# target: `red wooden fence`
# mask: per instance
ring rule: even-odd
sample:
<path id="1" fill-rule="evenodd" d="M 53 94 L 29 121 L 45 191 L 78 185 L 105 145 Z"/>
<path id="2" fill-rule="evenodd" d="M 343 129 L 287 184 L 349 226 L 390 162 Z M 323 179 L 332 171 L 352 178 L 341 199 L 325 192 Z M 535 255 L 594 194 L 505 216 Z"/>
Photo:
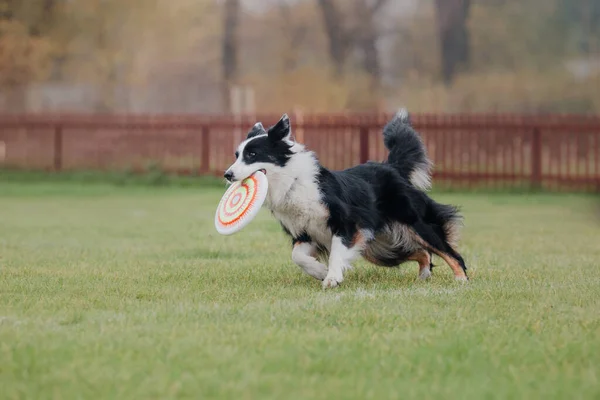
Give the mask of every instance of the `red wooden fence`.
<path id="1" fill-rule="evenodd" d="M 275 123 L 279 116 L 245 117 L 236 119 L 229 116 L 76 116 L 21 115 L 17 116 L 0 116 L 0 164 L 9 167 L 56 170 L 91 169 L 143 169 L 153 162 L 170 172 L 220 175 L 233 161 L 234 148 L 254 122 L 261 120 L 265 125 Z M 597 190 L 600 186 L 600 116 L 434 115 L 414 114 L 412 118 L 414 126 L 420 133 L 435 164 L 433 185 L 510 187 L 529 186 L 558 190 Z M 321 162 L 330 169 L 342 169 L 369 160 L 383 160 L 387 156 L 380 131 L 391 115 L 352 114 L 348 115 L 309 115 L 292 119 L 293 132 L 297 140 L 316 152 Z"/>

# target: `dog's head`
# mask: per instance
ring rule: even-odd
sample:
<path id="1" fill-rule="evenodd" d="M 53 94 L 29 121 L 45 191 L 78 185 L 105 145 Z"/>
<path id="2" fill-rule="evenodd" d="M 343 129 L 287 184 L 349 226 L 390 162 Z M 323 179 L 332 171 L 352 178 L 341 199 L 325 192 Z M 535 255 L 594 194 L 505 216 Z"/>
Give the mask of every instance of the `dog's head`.
<path id="1" fill-rule="evenodd" d="M 268 178 L 270 174 L 277 174 L 288 162 L 294 154 L 292 148 L 295 144 L 290 139 L 291 132 L 290 121 L 285 113 L 280 120 L 274 125 L 266 130 L 260 122 L 255 124 L 249 132 L 246 139 L 238 147 L 235 153 L 236 161 L 227 170 L 224 176 L 230 182 L 242 180 L 248 177 L 259 170 L 265 173 Z"/>

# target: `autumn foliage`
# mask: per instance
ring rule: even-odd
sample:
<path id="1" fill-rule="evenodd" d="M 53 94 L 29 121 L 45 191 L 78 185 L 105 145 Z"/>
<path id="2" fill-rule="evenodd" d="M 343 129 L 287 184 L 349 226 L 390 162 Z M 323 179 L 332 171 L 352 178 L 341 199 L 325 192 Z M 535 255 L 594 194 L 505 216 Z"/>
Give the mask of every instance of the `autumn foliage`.
<path id="1" fill-rule="evenodd" d="M 340 111 L 388 111 L 400 104 L 422 111 L 600 112 L 600 2 L 571 2 L 564 0 L 533 0 L 526 2 L 507 0 L 300 0 L 291 2 L 283 0 L 99 0 L 77 1 L 43 0 L 0 0 L 0 112 L 12 111 L 157 112 L 222 112 L 232 109 L 231 88 L 248 87 L 254 97 L 252 112 L 275 112 L 298 110 L 309 112 Z"/>

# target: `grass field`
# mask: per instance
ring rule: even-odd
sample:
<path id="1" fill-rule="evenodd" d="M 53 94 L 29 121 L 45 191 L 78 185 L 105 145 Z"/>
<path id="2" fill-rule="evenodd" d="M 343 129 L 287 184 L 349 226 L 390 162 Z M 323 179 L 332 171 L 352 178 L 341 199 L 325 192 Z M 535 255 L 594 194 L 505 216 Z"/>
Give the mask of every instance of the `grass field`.
<path id="1" fill-rule="evenodd" d="M 99 184 L 0 182 L 0 399 L 102 399 L 229 398 L 233 399 L 430 398 L 569 398 L 596 399 L 600 397 L 600 221 L 594 219 L 590 196 L 435 193 L 435 199 L 462 205 L 466 219 L 461 249 L 471 267 L 469 285 L 454 283 L 450 269 L 439 260 L 431 281 L 418 282 L 415 262 L 387 270 L 359 262 L 341 287 L 327 292 L 290 262 L 290 244 L 267 211 L 237 236 L 220 237 L 213 228 L 213 212 L 223 189 L 120 187 Z"/>

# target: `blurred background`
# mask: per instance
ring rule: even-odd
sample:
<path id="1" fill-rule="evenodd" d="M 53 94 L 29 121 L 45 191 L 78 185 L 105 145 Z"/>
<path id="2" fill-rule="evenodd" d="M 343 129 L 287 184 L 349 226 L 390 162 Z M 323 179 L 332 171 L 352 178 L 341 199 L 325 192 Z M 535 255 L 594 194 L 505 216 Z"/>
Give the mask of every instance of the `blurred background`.
<path id="1" fill-rule="evenodd" d="M 45 0 L 0 0 L 0 167 L 59 171 L 82 170 L 158 171 L 159 178 L 165 174 L 220 175 L 232 163 L 234 149 L 254 122 L 273 123 L 285 112 L 291 115 L 295 138 L 316 152 L 326 168 L 342 169 L 370 160 L 384 160 L 387 154 L 381 139 L 381 129 L 398 106 L 407 106 L 435 164 L 435 182 L 452 186 L 496 186 L 600 190 L 600 0 Z"/>
<path id="2" fill-rule="evenodd" d="M 229 112 L 278 113 L 294 109 L 309 113 L 349 111 L 392 111 L 401 103 L 418 112 L 443 112 L 596 113 L 600 111 L 600 0 L 76 0 L 0 0 L 0 113 L 46 112 L 125 113 L 222 113 Z"/>

